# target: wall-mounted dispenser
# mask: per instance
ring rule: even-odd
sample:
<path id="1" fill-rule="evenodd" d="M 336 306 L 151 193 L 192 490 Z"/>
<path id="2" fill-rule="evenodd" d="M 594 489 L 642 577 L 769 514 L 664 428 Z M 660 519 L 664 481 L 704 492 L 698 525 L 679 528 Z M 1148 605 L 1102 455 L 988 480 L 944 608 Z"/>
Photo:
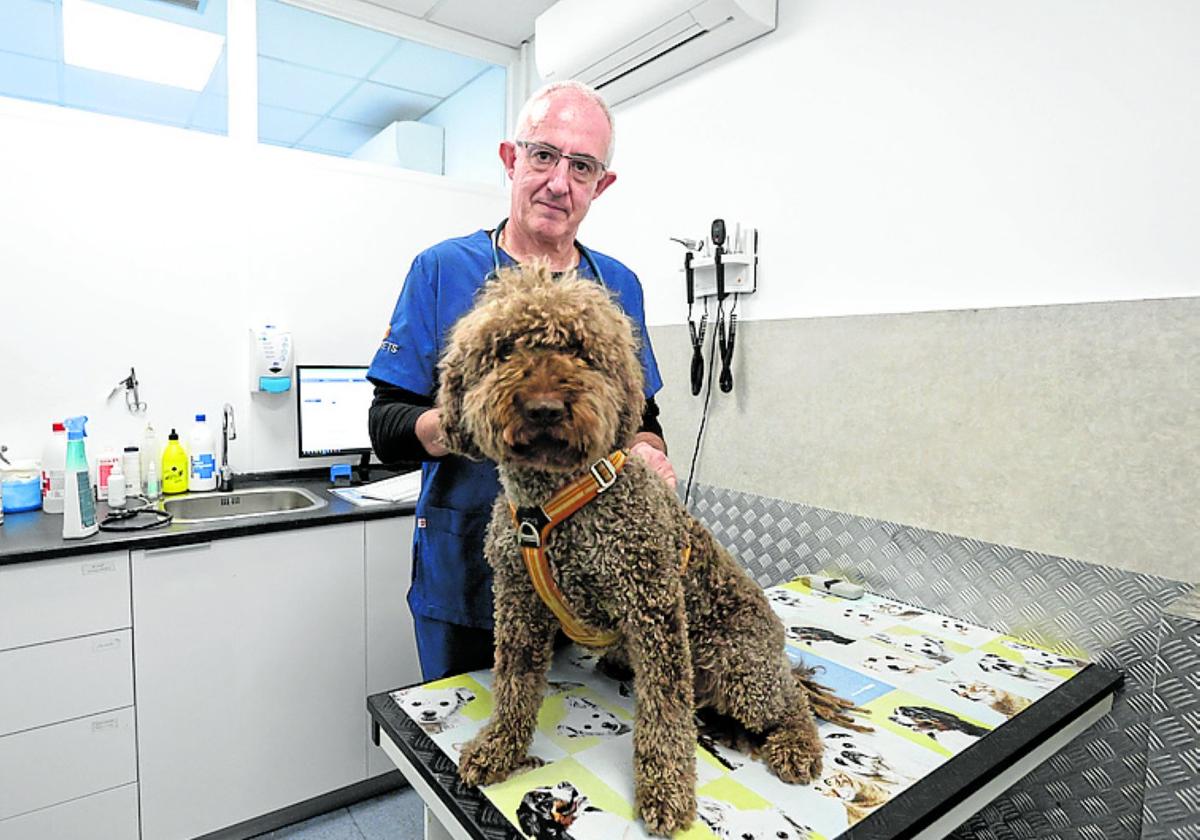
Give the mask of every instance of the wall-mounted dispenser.
<path id="1" fill-rule="evenodd" d="M 291 333 L 273 325 L 269 324 L 251 328 L 249 336 L 250 370 L 250 392 L 275 393 L 290 391 L 294 368 L 292 338 Z"/>

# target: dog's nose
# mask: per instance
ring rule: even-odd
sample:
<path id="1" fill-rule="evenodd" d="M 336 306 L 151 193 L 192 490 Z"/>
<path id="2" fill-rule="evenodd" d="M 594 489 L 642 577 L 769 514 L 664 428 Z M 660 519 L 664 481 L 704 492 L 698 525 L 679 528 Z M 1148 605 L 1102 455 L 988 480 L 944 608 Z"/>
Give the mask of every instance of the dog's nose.
<path id="1" fill-rule="evenodd" d="M 557 424 L 562 420 L 565 413 L 565 405 L 561 399 L 545 396 L 539 396 L 526 401 L 523 406 L 523 413 L 530 422 L 543 426 L 549 426 Z"/>

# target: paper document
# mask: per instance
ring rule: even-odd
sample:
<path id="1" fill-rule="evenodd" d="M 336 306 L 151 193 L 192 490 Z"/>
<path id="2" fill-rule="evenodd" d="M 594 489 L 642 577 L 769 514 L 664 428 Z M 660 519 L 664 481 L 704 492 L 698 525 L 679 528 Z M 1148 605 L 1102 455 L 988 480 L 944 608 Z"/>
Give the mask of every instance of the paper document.
<path id="1" fill-rule="evenodd" d="M 329 492 L 357 506 L 367 507 L 387 505 L 388 501 L 363 496 L 358 487 L 350 487 L 348 488 L 332 488 Z"/>
<path id="2" fill-rule="evenodd" d="M 356 488 L 363 497 L 389 502 L 415 502 L 419 495 L 421 487 L 421 471 L 417 470 L 412 472 L 364 485 Z"/>

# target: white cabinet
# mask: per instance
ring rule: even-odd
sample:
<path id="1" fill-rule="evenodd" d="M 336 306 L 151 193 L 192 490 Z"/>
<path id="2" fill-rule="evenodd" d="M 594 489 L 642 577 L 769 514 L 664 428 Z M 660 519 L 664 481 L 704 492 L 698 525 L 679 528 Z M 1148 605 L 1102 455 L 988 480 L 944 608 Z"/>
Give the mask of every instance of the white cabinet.
<path id="1" fill-rule="evenodd" d="M 133 708 L 54 724 L 6 736 L 0 742 L 0 820 L 135 781 L 138 777 Z"/>
<path id="2" fill-rule="evenodd" d="M 367 624 L 367 695 L 419 682 L 420 674 L 411 614 L 406 598 L 411 583 L 414 516 L 370 520 L 365 523 L 366 610 Z M 370 716 L 363 703 L 363 719 L 368 735 L 368 775 L 373 777 L 395 769 L 395 764 L 370 739 Z"/>
<path id="3" fill-rule="evenodd" d="M 137 785 L 133 783 L 69 801 L 57 806 L 36 811 L 0 822 L 0 840 L 49 840 L 56 838 L 75 840 L 92 837 L 110 840 L 136 840 L 138 835 Z"/>
<path id="4" fill-rule="evenodd" d="M 137 765 L 133 694 L 128 553 L 123 551 L 0 567 L 0 737 L 0 838 L 6 840 L 74 838 L 81 836 L 137 838 Z M 119 788 L 124 795 L 108 795 Z"/>
<path id="5" fill-rule="evenodd" d="M 364 524 L 359 522 L 241 537 L 179 548 L 131 552 L 142 832 L 143 840 L 193 837 L 223 828 L 366 779 L 363 719 L 366 683 Z"/>
<path id="6" fill-rule="evenodd" d="M 10 687 L 0 693 L 0 736 L 104 710 L 109 710 L 134 705 L 130 630 L 121 630 L 4 651 L 0 651 L 0 686 Z"/>
<path id="7" fill-rule="evenodd" d="M 0 566 L 0 650 L 93 633 L 130 627 L 129 573 L 128 552 L 123 551 L 98 554 L 76 558 Z"/>

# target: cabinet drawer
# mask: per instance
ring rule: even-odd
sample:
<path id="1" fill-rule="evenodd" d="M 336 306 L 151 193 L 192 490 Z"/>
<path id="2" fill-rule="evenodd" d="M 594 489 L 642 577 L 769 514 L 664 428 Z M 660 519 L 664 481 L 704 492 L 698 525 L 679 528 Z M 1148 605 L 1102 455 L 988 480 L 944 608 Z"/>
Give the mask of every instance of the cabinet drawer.
<path id="1" fill-rule="evenodd" d="M 130 627 L 130 587 L 128 552 L 121 551 L 89 555 L 82 557 L 0 566 L 0 650 Z"/>
<path id="2" fill-rule="evenodd" d="M 130 784 L 5 820 L 0 820 L 0 840 L 76 840 L 87 837 L 106 838 L 113 840 L 137 840 L 139 835 L 138 816 L 137 784 Z"/>
<path id="3" fill-rule="evenodd" d="M 102 714 L 0 737 L 0 814 L 0 820 L 133 782 L 137 779 L 134 713 L 131 707 L 114 712 Z"/>
<path id="4" fill-rule="evenodd" d="M 131 631 L 122 630 L 114 632 L 0 651 L 0 684 L 12 688 L 0 694 L 0 735 L 133 705 Z"/>

